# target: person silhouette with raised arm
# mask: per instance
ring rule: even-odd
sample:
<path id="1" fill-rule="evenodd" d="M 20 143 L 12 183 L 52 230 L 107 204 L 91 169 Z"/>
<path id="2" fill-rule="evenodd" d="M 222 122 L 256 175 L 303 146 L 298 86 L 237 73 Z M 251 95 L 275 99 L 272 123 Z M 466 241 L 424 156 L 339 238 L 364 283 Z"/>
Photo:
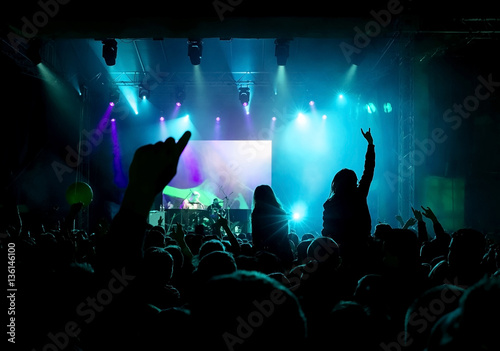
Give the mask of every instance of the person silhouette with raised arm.
<path id="1" fill-rule="evenodd" d="M 86 339 L 83 349 L 101 350 L 135 348 L 141 348 L 145 341 L 136 333 L 145 316 L 141 312 L 147 303 L 138 298 L 144 281 L 144 240 L 148 227 L 147 218 L 155 199 L 176 175 L 179 159 L 191 136 L 191 132 L 187 131 L 176 142 L 171 136 L 164 141 L 146 145 L 141 147 L 136 150 L 129 168 L 129 181 L 118 213 L 114 216 L 108 232 L 95 249 L 100 263 L 96 269 L 96 291 L 89 296 L 95 296 L 105 289 L 109 289 L 110 280 L 115 283 L 113 289 L 118 289 L 106 308 L 108 312 L 96 314 L 94 319 L 82 333 Z M 178 232 L 179 237 L 180 247 L 184 243 L 183 232 Z"/>
<path id="2" fill-rule="evenodd" d="M 361 133 L 368 143 L 366 154 L 363 174 L 358 185 L 358 178 L 353 170 L 344 168 L 335 175 L 331 184 L 331 190 L 329 198 L 324 203 L 322 236 L 330 237 L 336 241 L 339 246 L 343 259 L 353 257 L 367 246 L 371 235 L 371 218 L 367 202 L 367 198 L 369 190 L 373 177 L 375 165 L 375 154 L 373 140 L 370 129 L 365 133 L 361 128 Z"/>

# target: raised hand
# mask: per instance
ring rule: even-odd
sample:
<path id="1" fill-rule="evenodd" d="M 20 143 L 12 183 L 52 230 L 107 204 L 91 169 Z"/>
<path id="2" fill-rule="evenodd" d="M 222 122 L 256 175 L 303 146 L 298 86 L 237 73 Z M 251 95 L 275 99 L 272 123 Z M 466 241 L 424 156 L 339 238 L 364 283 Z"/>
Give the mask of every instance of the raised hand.
<path id="1" fill-rule="evenodd" d="M 395 218 L 399 223 L 402 228 L 404 226 L 404 222 L 402 217 L 400 215 L 396 215 Z"/>
<path id="2" fill-rule="evenodd" d="M 218 215 L 218 219 L 216 223 L 222 227 L 228 226 L 228 220 L 220 215 L 219 213 Z"/>
<path id="3" fill-rule="evenodd" d="M 418 222 L 417 221 L 415 218 L 411 217 L 406 221 L 406 222 L 403 227 L 403 229 L 407 229 L 411 227 Z"/>
<path id="4" fill-rule="evenodd" d="M 184 240 L 184 236 L 185 234 L 182 225 L 178 222 L 177 221 L 175 230 L 171 232 L 171 237 L 179 243 L 183 242 Z"/>
<path id="5" fill-rule="evenodd" d="M 191 136 L 190 132 L 186 131 L 177 143 L 170 137 L 164 142 L 159 142 L 153 145 L 151 144 L 143 146 L 136 150 L 131 164 L 129 170 L 129 187 L 138 187 L 144 193 L 148 195 L 156 195 L 170 182 L 177 172 L 177 167 L 180 155 L 186 146 Z"/>
<path id="6" fill-rule="evenodd" d="M 370 127 L 366 133 L 365 133 L 361 127 L 361 132 L 364 137 L 367 141 L 369 145 L 373 145 L 373 139 L 371 134 Z"/>
<path id="7" fill-rule="evenodd" d="M 129 182 L 123 199 L 121 208 L 126 208 L 146 218 L 157 194 L 170 182 L 177 172 L 177 167 L 180 155 L 186 146 L 191 136 L 190 132 L 186 131 L 177 143 L 170 137 L 164 142 L 160 142 L 143 146 L 136 150 L 131 164 L 129 170 Z"/>
<path id="8" fill-rule="evenodd" d="M 428 218 L 433 222 L 437 220 L 437 218 L 433 212 L 430 208 L 430 207 L 425 208 L 422 206 L 421 206 L 423 210 L 423 215 Z"/>
<path id="9" fill-rule="evenodd" d="M 415 219 L 420 222 L 421 221 L 423 221 L 422 212 L 418 210 L 415 210 L 412 206 L 412 209 L 414 216 Z"/>
<path id="10" fill-rule="evenodd" d="M 176 229 L 171 233 L 171 237 L 177 242 L 181 249 L 181 251 L 184 256 L 185 260 L 187 260 L 191 261 L 193 256 L 192 252 L 191 251 L 187 245 L 185 241 L 185 233 L 181 224 L 181 223 L 177 222 Z"/>

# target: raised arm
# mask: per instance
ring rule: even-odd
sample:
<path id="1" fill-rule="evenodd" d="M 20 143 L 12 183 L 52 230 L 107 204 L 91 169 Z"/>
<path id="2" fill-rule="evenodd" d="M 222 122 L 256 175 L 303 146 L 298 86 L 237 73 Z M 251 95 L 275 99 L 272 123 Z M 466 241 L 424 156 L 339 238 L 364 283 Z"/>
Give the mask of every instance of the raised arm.
<path id="1" fill-rule="evenodd" d="M 436 216 L 430 208 L 431 207 L 424 208 L 422 205 L 422 210 L 423 210 L 422 214 L 431 220 L 433 224 L 433 228 L 436 235 L 436 240 L 450 241 L 451 239 L 450 235 L 447 234 L 438 220 Z"/>
<path id="2" fill-rule="evenodd" d="M 365 155 L 365 159 L 364 170 L 361 178 L 359 182 L 359 188 L 363 195 L 367 196 L 373 178 L 375 165 L 375 156 L 373 140 L 370 127 L 366 133 L 361 128 L 361 133 L 368 143 L 367 150 Z"/>
<path id="3" fill-rule="evenodd" d="M 415 210 L 412 206 L 412 211 L 414 215 L 414 217 L 417 223 L 417 228 L 418 240 L 420 244 L 421 246 L 423 243 L 428 241 L 428 235 L 426 225 L 423 219 L 422 212 L 418 210 Z"/>
<path id="4" fill-rule="evenodd" d="M 129 182 L 119 211 L 113 220 L 103 250 L 105 255 L 111 259 L 114 265 L 136 266 L 138 261 L 142 256 L 142 245 L 147 223 L 148 214 L 156 196 L 172 179 L 176 175 L 179 158 L 192 134 L 187 130 L 177 143 L 173 138 L 169 138 L 164 142 L 143 146 L 136 150 L 129 171 Z"/>
<path id="5" fill-rule="evenodd" d="M 192 262 L 193 256 L 193 255 L 190 249 L 185 241 L 185 234 L 181 224 L 177 221 L 176 230 L 172 232 L 172 236 L 173 238 L 178 244 L 180 248 L 186 262 Z"/>
<path id="6" fill-rule="evenodd" d="M 234 252 L 232 252 L 236 255 L 240 253 L 241 249 L 239 243 L 229 227 L 227 219 L 223 217 L 219 214 L 217 223 L 223 228 L 225 232 L 228 237 Z"/>
<path id="7" fill-rule="evenodd" d="M 170 182 L 177 172 L 177 165 L 181 154 L 190 138 L 191 134 L 188 130 L 176 143 L 174 139 L 170 137 L 164 142 L 143 146 L 136 150 L 129 171 L 129 183 L 127 187 L 121 207 L 130 210 L 146 219 L 156 196 Z"/>

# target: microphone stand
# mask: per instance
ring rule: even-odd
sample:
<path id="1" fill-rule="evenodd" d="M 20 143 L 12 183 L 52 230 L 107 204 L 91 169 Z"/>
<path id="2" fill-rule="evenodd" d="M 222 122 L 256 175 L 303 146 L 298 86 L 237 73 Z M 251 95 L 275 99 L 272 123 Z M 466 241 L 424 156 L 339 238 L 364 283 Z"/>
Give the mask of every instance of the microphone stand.
<path id="1" fill-rule="evenodd" d="M 224 195 L 223 199 L 226 205 L 225 204 L 227 215 L 228 226 L 230 227 L 230 215 L 229 200 L 228 196 L 229 196 L 234 192 L 232 192 L 228 195 L 225 193 L 221 185 L 219 188 L 219 189 L 222 193 Z"/>
<path id="2" fill-rule="evenodd" d="M 180 208 L 181 212 L 181 224 L 186 225 L 186 227 L 189 227 L 190 223 L 190 213 L 185 211 L 189 211 L 189 209 L 185 209 L 183 208 L 184 204 L 184 201 L 188 199 L 193 193 L 192 189 L 190 189 L 190 191 L 186 197 L 182 200 Z M 186 222 L 182 224 L 183 216 L 184 218 L 183 214 L 185 214 L 187 215 Z"/>
<path id="3" fill-rule="evenodd" d="M 173 222 L 176 216 L 176 214 L 174 213 L 171 219 L 170 223 L 168 227 L 167 235 L 169 235 Z"/>

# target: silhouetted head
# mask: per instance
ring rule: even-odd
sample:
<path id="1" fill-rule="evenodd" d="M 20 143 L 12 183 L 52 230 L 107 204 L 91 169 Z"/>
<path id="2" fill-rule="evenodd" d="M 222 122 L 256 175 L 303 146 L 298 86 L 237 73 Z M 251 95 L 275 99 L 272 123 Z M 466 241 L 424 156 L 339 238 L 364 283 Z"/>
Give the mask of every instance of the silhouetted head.
<path id="1" fill-rule="evenodd" d="M 406 270 L 414 268 L 418 265 L 419 251 L 420 246 L 418 242 L 417 234 L 413 231 L 409 229 L 394 228 L 386 231 L 382 234 L 383 250 L 383 260 L 385 268 L 394 269 L 402 269 Z"/>
<path id="2" fill-rule="evenodd" d="M 156 229 L 156 227 L 152 227 L 154 228 L 145 233 L 147 234 L 145 236 L 143 245 L 145 250 L 151 247 L 165 247 L 165 236 L 161 231 Z"/>
<path id="3" fill-rule="evenodd" d="M 184 264 L 184 257 L 181 250 L 179 246 L 175 244 L 176 245 L 169 245 L 165 247 L 165 250 L 170 253 L 173 259 L 174 265 L 174 270 L 180 270 L 181 268 Z"/>
<path id="4" fill-rule="evenodd" d="M 376 240 L 380 240 L 381 241 L 385 240 L 386 233 L 391 232 L 392 228 L 393 229 L 389 224 L 385 223 L 377 223 L 375 227 L 375 232 L 374 230 L 373 236 Z"/>
<path id="5" fill-rule="evenodd" d="M 281 208 L 281 206 L 278 201 L 273 190 L 272 189 L 269 185 L 261 185 L 257 186 L 254 192 L 254 206 L 257 207 L 261 205 L 270 205 L 276 207 Z"/>
<path id="6" fill-rule="evenodd" d="M 338 172 L 334 177 L 331 186 L 331 195 L 335 194 L 344 193 L 348 193 L 356 189 L 358 180 L 355 172 L 352 170 L 344 168 Z"/>
<path id="7" fill-rule="evenodd" d="M 256 269 L 258 271 L 266 274 L 270 274 L 276 272 L 283 272 L 282 264 L 279 258 L 276 254 L 266 251 L 258 251 L 255 255 L 256 260 L 257 264 Z"/>
<path id="8" fill-rule="evenodd" d="M 297 297 L 284 285 L 262 273 L 253 271 L 236 271 L 231 274 L 217 276 L 209 280 L 203 289 L 196 290 L 190 303 L 192 323 L 197 335 L 193 349 L 249 351 L 260 350 L 275 350 L 300 351 L 305 350 L 306 330 L 306 319 Z"/>
<path id="9" fill-rule="evenodd" d="M 224 251 L 214 251 L 207 254 L 201 258 L 195 271 L 194 270 L 194 275 L 198 280 L 199 284 L 207 281 L 211 278 L 215 276 L 225 274 L 229 274 L 235 272 L 237 269 L 236 261 L 231 253 Z"/>
<path id="10" fill-rule="evenodd" d="M 201 246 L 199 252 L 200 259 L 209 253 L 215 251 L 226 251 L 225 248 L 224 244 L 219 240 L 215 239 L 211 239 L 209 240 L 204 242 Z"/>
<path id="11" fill-rule="evenodd" d="M 296 247 L 300 241 L 298 235 L 295 233 L 289 233 L 288 235 L 289 239 L 295 246 Z"/>
<path id="12" fill-rule="evenodd" d="M 336 267 L 340 264 L 340 253 L 338 244 L 331 238 L 322 236 L 312 240 L 307 249 L 307 257 L 315 260 L 321 263 L 327 263 Z"/>
<path id="13" fill-rule="evenodd" d="M 144 251 L 144 256 L 142 264 L 143 272 L 144 275 L 149 281 L 153 282 L 153 281 L 159 284 L 166 284 L 172 278 L 173 270 L 173 259 L 170 253 L 163 248 L 157 247 L 152 247 Z"/>
<path id="14" fill-rule="evenodd" d="M 317 349 L 321 349 L 323 345 L 335 340 L 335 351 L 358 350 L 373 350 L 377 346 L 375 340 L 375 332 L 367 310 L 359 302 L 344 300 L 340 300 L 333 308 L 330 312 L 324 323 L 320 328 L 321 332 L 317 339 Z M 359 330 L 363 330 L 363 337 L 359 337 Z"/>
<path id="15" fill-rule="evenodd" d="M 500 293 L 500 279 L 497 277 L 490 277 L 486 276 L 473 285 L 466 289 L 460 297 L 458 308 L 438 319 L 431 331 L 430 337 L 427 341 L 427 350 L 431 351 L 454 350 L 468 350 L 479 349 L 478 342 L 481 350 L 498 350 L 498 331 L 500 324 L 498 321 L 498 316 L 500 309 L 500 301 L 498 297 Z M 454 294 L 447 293 L 447 300 Z"/>
<path id="16" fill-rule="evenodd" d="M 452 234 L 452 238 L 449 246 L 448 259 L 448 263 L 452 266 L 459 267 L 471 265 L 479 265 L 486 251 L 486 240 L 484 234 L 476 229 L 464 228 L 458 230 Z"/>
<path id="17" fill-rule="evenodd" d="M 300 264 L 305 263 L 307 256 L 307 251 L 310 244 L 313 240 L 314 239 L 305 239 L 307 240 L 302 240 L 297 246 L 297 258 L 298 264 Z"/>
<path id="18" fill-rule="evenodd" d="M 313 240 L 315 238 L 314 234 L 310 233 L 306 233 L 301 237 L 301 241 L 308 240 Z"/>
<path id="19" fill-rule="evenodd" d="M 414 300 L 407 310 L 405 320 L 406 342 L 409 350 L 424 350 L 434 325 L 436 324 L 439 318 L 456 309 L 459 305 L 460 296 L 464 293 L 464 289 L 454 285 L 448 284 L 443 284 L 431 288 L 425 291 Z M 432 319 L 427 319 L 426 324 L 428 327 L 422 329 L 422 325 L 415 321 L 423 317 L 424 312 L 432 308 L 434 310 Z"/>

